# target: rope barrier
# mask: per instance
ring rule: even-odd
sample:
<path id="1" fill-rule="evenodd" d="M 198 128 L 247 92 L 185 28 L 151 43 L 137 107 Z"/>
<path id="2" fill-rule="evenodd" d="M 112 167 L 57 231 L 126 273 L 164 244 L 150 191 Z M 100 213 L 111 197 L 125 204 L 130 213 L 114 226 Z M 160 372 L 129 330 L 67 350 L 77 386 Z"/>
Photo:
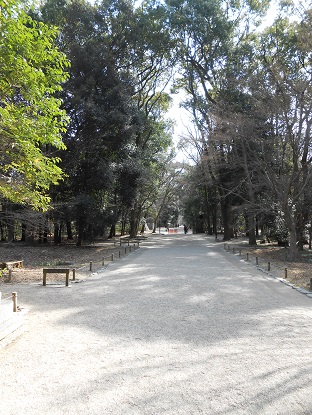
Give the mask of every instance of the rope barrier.
<path id="1" fill-rule="evenodd" d="M 1 301 L 4 301 L 10 299 L 8 300 L 12 300 L 12 294 L 9 295 L 8 293 L 6 297 L 1 297 Z"/>
<path id="2" fill-rule="evenodd" d="M 288 279 L 289 275 L 289 271 L 287 267 L 284 267 L 283 270 L 279 264 L 276 269 L 277 272 L 282 274 L 283 272 L 284 278 L 284 279 Z M 266 267 L 264 268 L 267 272 L 271 272 L 272 268 L 272 262 L 269 261 L 265 263 Z M 258 256 L 255 256 L 255 265 L 259 267 L 260 259 Z M 249 262 L 250 260 L 250 252 L 246 251 L 246 261 Z M 224 244 L 224 250 L 228 252 L 230 252 L 230 250 L 229 245 Z M 239 249 L 238 253 L 240 257 L 241 255 L 242 257 L 242 249 Z M 311 277 L 310 285 L 310 289 L 312 292 L 312 279 Z M 235 248 L 232 249 L 233 254 L 236 254 L 237 252 Z M 262 260 L 265 261 L 265 259 Z"/>
<path id="3" fill-rule="evenodd" d="M 83 264 L 79 267 L 73 269 L 73 281 L 77 280 L 76 279 L 76 275 L 80 273 L 81 274 L 89 273 L 90 272 L 94 272 L 100 269 L 106 265 L 108 265 L 107 262 L 114 262 L 116 257 L 117 258 L 121 259 L 124 254 L 124 256 L 140 248 L 140 241 L 133 242 L 133 247 L 128 240 L 130 238 L 126 237 L 126 242 L 126 246 L 119 249 L 117 248 L 116 252 L 110 254 L 102 257 L 102 259 L 98 261 L 90 261 L 89 263 Z M 113 245 L 116 246 L 116 244 Z"/>

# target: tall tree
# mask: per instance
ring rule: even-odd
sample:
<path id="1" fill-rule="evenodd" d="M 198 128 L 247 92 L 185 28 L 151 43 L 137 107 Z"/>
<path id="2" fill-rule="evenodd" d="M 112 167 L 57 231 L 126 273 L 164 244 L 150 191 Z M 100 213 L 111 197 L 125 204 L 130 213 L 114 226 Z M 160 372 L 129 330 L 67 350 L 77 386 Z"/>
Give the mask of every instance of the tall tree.
<path id="1" fill-rule="evenodd" d="M 55 45 L 57 30 L 33 19 L 27 15 L 21 2 L 17 0 L 0 1 L 0 139 L 0 193 L 3 197 L 15 202 L 28 204 L 37 209 L 47 209 L 50 200 L 48 191 L 51 184 L 57 184 L 62 177 L 62 172 L 59 166 L 59 159 L 55 153 L 55 149 L 66 149 L 61 136 L 65 131 L 67 120 L 65 111 L 61 109 L 61 100 L 55 97 L 55 93 L 61 90 L 61 85 L 68 78 L 65 69 L 69 66 L 68 61 Z"/>
<path id="2" fill-rule="evenodd" d="M 311 206 L 310 189 L 312 176 L 311 163 L 311 135 L 312 119 L 311 114 L 312 93 L 311 60 L 312 56 L 307 47 L 307 35 L 311 28 L 310 14 L 308 11 L 301 22 L 289 22 L 288 18 L 279 17 L 271 27 L 267 29 L 261 38 L 258 63 L 253 85 L 253 96 L 258 105 L 257 109 L 267 121 L 267 131 L 261 138 L 262 157 L 261 168 L 267 185 L 271 190 L 280 209 L 290 234 L 290 250 L 292 259 L 296 259 L 298 247 L 302 242 L 304 229 L 309 217 Z"/>
<path id="3" fill-rule="evenodd" d="M 190 99 L 184 104 L 189 108 L 193 115 L 195 126 L 200 132 L 199 136 L 205 153 L 209 157 L 210 175 L 219 193 L 222 213 L 225 241 L 231 237 L 232 229 L 231 206 L 233 202 L 233 174 L 237 174 L 237 167 L 233 161 L 233 139 L 232 132 L 224 119 L 229 105 L 231 107 L 240 106 L 240 97 L 237 93 L 236 80 L 244 60 L 244 45 L 252 25 L 257 26 L 259 16 L 265 11 L 269 3 L 268 1 L 253 2 L 245 1 L 232 2 L 223 0 L 178 2 L 168 0 L 167 4 L 170 24 L 178 45 L 177 52 L 184 77 L 179 83 L 187 93 Z"/>

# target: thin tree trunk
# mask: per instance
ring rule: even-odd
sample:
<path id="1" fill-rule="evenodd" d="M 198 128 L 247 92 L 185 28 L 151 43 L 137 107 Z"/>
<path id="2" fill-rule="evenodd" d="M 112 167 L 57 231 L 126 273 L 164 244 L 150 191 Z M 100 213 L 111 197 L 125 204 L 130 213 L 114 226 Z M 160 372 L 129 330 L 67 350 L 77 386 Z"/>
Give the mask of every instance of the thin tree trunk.
<path id="1" fill-rule="evenodd" d="M 223 224 L 224 232 L 223 240 L 226 241 L 231 239 L 231 228 L 230 224 L 231 208 L 227 195 L 223 198 L 221 198 L 221 211 Z"/>

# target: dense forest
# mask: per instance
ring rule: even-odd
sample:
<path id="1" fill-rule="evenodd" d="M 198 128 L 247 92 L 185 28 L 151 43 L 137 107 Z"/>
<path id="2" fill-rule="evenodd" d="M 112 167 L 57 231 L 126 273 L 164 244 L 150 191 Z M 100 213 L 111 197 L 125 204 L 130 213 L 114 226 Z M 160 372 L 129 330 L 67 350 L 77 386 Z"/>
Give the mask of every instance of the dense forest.
<path id="1" fill-rule="evenodd" d="M 177 222 L 179 213 L 195 232 L 221 233 L 226 241 L 240 233 L 248 234 L 250 244 L 255 244 L 258 237 L 289 244 L 292 260 L 311 238 L 311 193 L 312 55 L 312 6 L 283 1 L 272 11 L 269 0 L 174 0 L 134 2 L 129 0 L 96 1 L 94 5 L 84 0 L 48 0 L 40 1 L 0 0 L 0 197 L 0 236 L 3 241 L 15 240 L 60 243 L 65 239 L 74 240 L 77 245 L 103 237 L 113 237 L 117 233 L 135 235 L 149 223 L 153 227 Z M 180 150 L 188 155 L 189 163 L 183 165 L 174 161 L 173 135 L 174 123 L 167 117 L 173 94 L 183 91 L 182 107 L 189 113 L 190 127 L 180 140 Z M 275 16 L 271 24 L 264 24 L 268 11 Z"/>

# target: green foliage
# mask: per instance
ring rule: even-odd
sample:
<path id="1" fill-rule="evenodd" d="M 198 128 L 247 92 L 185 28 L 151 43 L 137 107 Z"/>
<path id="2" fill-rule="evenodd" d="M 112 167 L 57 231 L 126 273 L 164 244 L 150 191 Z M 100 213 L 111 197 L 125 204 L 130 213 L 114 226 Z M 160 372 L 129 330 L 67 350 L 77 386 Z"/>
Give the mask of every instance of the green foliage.
<path id="1" fill-rule="evenodd" d="M 62 171 L 58 166 L 59 158 L 53 155 L 53 149 L 65 149 L 61 136 L 65 131 L 67 120 L 65 112 L 60 109 L 61 101 L 55 97 L 55 93 L 61 90 L 61 85 L 67 78 L 65 70 L 68 66 L 68 62 L 64 55 L 55 47 L 56 29 L 33 20 L 24 12 L 19 1 L 8 0 L 0 2 L 0 24 L 1 28 L 0 39 L 0 145 L 0 192 L 2 196 L 15 202 L 26 203 L 36 208 L 47 208 L 49 201 L 47 193 L 51 184 L 56 184 L 62 177 Z"/>

